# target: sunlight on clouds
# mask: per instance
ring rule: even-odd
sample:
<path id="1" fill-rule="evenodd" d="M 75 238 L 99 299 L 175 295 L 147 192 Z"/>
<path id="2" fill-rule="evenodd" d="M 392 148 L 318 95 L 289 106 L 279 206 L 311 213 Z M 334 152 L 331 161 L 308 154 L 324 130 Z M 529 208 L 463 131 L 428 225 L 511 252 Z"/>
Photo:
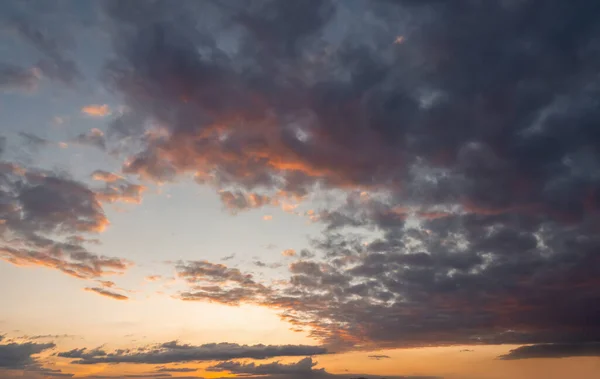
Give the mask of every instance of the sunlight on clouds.
<path id="1" fill-rule="evenodd" d="M 89 116 L 96 117 L 103 117 L 109 115 L 111 112 L 109 106 L 106 104 L 100 105 L 92 104 L 94 105 L 89 105 L 82 108 L 81 112 Z"/>

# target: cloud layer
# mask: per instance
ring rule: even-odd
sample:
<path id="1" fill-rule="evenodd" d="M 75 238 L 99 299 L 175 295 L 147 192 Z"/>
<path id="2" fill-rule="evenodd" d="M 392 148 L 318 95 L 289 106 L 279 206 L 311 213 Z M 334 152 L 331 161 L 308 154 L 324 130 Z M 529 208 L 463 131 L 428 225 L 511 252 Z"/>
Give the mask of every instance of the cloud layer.
<path id="1" fill-rule="evenodd" d="M 98 349 L 94 350 L 79 349 L 58 353 L 60 357 L 77 359 L 72 363 L 81 364 L 112 363 L 136 363 L 159 364 L 199 361 L 222 361 L 241 358 L 262 359 L 287 356 L 301 356 L 325 354 L 326 350 L 322 347 L 297 345 L 242 345 L 230 343 L 196 345 L 181 344 L 177 341 L 172 341 L 155 346 L 149 346 L 145 349 L 121 350 L 110 353 Z"/>

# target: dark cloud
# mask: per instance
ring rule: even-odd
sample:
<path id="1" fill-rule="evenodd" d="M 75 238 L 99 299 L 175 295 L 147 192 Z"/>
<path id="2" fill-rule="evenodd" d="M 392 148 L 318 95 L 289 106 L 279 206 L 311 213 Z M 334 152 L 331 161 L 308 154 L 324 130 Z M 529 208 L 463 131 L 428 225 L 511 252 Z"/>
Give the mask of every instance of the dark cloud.
<path id="1" fill-rule="evenodd" d="M 325 373 L 324 369 L 314 369 L 318 362 L 313 362 L 312 358 L 308 357 L 295 363 L 285 364 L 277 362 L 263 364 L 247 363 L 247 364 L 231 361 L 225 361 L 209 367 L 205 371 L 221 372 L 226 371 L 232 374 L 255 375 L 279 375 L 283 374 L 306 375 L 310 375 L 316 373 Z"/>
<path id="2" fill-rule="evenodd" d="M 178 264 L 178 270 L 191 287 L 180 296 L 185 300 L 217 301 L 229 304 L 252 303 L 280 309 L 285 319 L 335 346 L 395 347 L 499 343 L 569 343 L 600 341 L 597 220 L 600 215 L 600 136 L 595 126 L 600 118 L 595 100 L 600 86 L 599 4 L 585 0 L 557 1 L 530 0 L 507 2 L 389 1 L 323 2 L 300 4 L 272 1 L 233 6 L 186 2 L 176 8 L 159 1 L 134 9 L 118 2 L 105 2 L 116 58 L 106 66 L 107 84 L 124 98 L 130 112 L 112 123 L 109 139 L 128 138 L 141 144 L 122 171 L 160 182 L 175 180 L 180 174 L 194 173 L 197 182 L 215 186 L 231 209 L 249 209 L 285 193 L 300 196 L 330 189 L 351 194 L 344 204 L 329 204 L 312 216 L 325 227 L 323 236 L 292 267 L 288 287 L 270 287 L 237 270 L 208 263 Z M 373 23 L 364 22 L 357 10 L 368 11 Z M 160 130 L 149 130 L 150 121 L 162 126 Z M 260 194 L 262 200 L 251 201 L 248 194 Z"/>
<path id="3" fill-rule="evenodd" d="M 38 362 L 34 356 L 55 347 L 54 343 L 48 343 L 42 344 L 29 342 L 25 343 L 16 343 L 12 342 L 10 343 L 0 344 L 0 369 L 17 369 L 34 368 L 38 367 Z"/>
<path id="4" fill-rule="evenodd" d="M 1 9 L 1 18 L 6 30 L 35 51 L 39 58 L 35 66 L 44 76 L 67 85 L 72 85 L 83 76 L 82 75 L 75 61 L 69 57 L 69 52 L 74 47 L 75 43 L 73 30 L 86 24 L 75 17 L 74 9 L 61 2 L 49 4 L 34 0 L 35 1 L 9 2 L 3 3 Z"/>
<path id="5" fill-rule="evenodd" d="M 105 150 L 123 138 L 132 148 L 122 173 L 160 182 L 172 181 L 185 174 L 194 174 L 197 182 L 215 187 L 228 209 L 245 210 L 272 203 L 281 196 L 303 196 L 326 190 L 350 193 L 344 204 L 329 204 L 312 216 L 324 226 L 324 234 L 291 265 L 288 286 L 269 286 L 236 269 L 207 262 L 178 262 L 176 271 L 191 287 L 179 296 L 185 300 L 215 301 L 235 305 L 246 302 L 275 308 L 295 326 L 305 328 L 322 341 L 344 349 L 359 345 L 367 348 L 499 343 L 563 345 L 600 341 L 599 255 L 600 135 L 597 129 L 600 56 L 600 3 L 586 0 L 493 1 L 329 1 L 307 2 L 267 1 L 233 4 L 222 2 L 145 2 L 134 6 L 118 1 L 102 2 L 115 57 L 105 66 L 106 85 L 122 98 L 128 110 L 113 120 L 106 137 L 97 129 L 74 139 Z M 21 170 L 5 163 L 0 174 L 0 208 L 2 237 L 17 243 L 2 247 L 1 258 L 12 263 L 49 266 L 79 277 L 93 278 L 126 268 L 122 260 L 95 256 L 79 245 L 50 239 L 46 235 L 98 232 L 108 224 L 99 202 L 139 198 L 142 189 L 103 174 L 108 190 L 96 192 L 70 179 Z M 71 84 L 78 73 L 67 53 L 69 46 L 24 16 L 24 7 L 6 14 L 14 31 L 40 53 L 39 69 L 46 75 Z M 2 82 L 28 86 L 16 68 Z M 110 359 L 137 359 L 135 354 L 114 353 Z"/>
<path id="6" fill-rule="evenodd" d="M 224 361 L 212 366 L 207 367 L 205 371 L 214 372 L 228 372 L 231 374 L 242 376 L 249 376 L 257 378 L 268 379 L 274 378 L 287 379 L 320 378 L 326 379 L 345 378 L 356 378 L 361 375 L 344 374 L 344 375 L 327 373 L 323 368 L 318 369 L 314 367 L 319 363 L 314 361 L 309 356 L 297 362 L 287 364 L 278 362 L 274 362 L 266 364 L 246 363 L 242 363 L 234 361 Z M 441 379 L 439 378 L 420 376 L 386 376 L 391 379 Z M 369 375 L 368 378 L 379 378 L 381 377 Z"/>
<path id="7" fill-rule="evenodd" d="M 582 343 L 544 344 L 524 346 L 511 350 L 508 354 L 500 356 L 499 359 L 504 360 L 530 359 L 533 358 L 557 358 L 580 357 L 596 357 L 600 356 L 600 343 L 596 342 L 597 343 Z"/>
<path id="8" fill-rule="evenodd" d="M 156 368 L 156 371 L 159 372 L 178 373 L 193 372 L 198 371 L 198 368 L 194 368 L 176 367 L 171 367 L 161 366 Z"/>
<path id="9" fill-rule="evenodd" d="M 240 191 L 221 191 L 219 194 L 221 201 L 226 208 L 233 213 L 261 207 L 272 203 L 272 199 L 266 196 L 254 193 L 244 193 Z"/>
<path id="10" fill-rule="evenodd" d="M 25 68 L 5 63 L 0 63 L 0 90 L 5 91 L 15 91 L 15 90 L 27 92 L 35 90 L 41 74 L 34 68 Z"/>
<path id="11" fill-rule="evenodd" d="M 109 223 L 97 198 L 97 194 L 82 183 L 73 180 L 55 173 L 23 167 L 7 162 L 0 162 L 0 232 L 2 239 L 0 246 L 0 259 L 18 266 L 38 266 L 56 269 L 75 277 L 89 279 L 124 271 L 131 263 L 121 259 L 97 255 L 88 251 L 82 244 L 87 239 L 80 234 L 101 232 Z"/>
<path id="12" fill-rule="evenodd" d="M 90 359 L 96 357 L 100 357 L 108 355 L 105 351 L 98 348 L 90 350 L 85 348 L 79 348 L 68 351 L 64 352 L 60 352 L 56 355 L 59 357 L 67 358 Z"/>
<path id="13" fill-rule="evenodd" d="M 232 305 L 236 305 L 242 302 L 254 301 L 259 298 L 266 296 L 269 291 L 267 287 L 262 284 L 255 281 L 252 275 L 243 273 L 238 269 L 234 268 L 230 268 L 222 264 L 216 264 L 205 261 L 190 261 L 188 262 L 179 262 L 176 267 L 178 276 L 186 281 L 190 287 L 191 291 L 181 293 L 180 296 L 183 300 L 192 301 L 204 300 L 222 303 Z"/>
<path id="14" fill-rule="evenodd" d="M 392 357 L 385 355 L 370 355 L 368 356 L 370 359 L 379 360 L 385 359 L 389 359 Z"/>
<path id="15" fill-rule="evenodd" d="M 300 356 L 326 354 L 326 349 L 316 346 L 292 345 L 243 345 L 227 343 L 196 345 L 180 344 L 177 340 L 156 346 L 149 346 L 145 349 L 121 350 L 109 353 L 99 350 L 76 349 L 71 351 L 58 353 L 59 357 L 78 359 L 72 363 L 81 364 L 112 363 L 138 363 L 161 364 L 181 362 L 204 361 L 216 360 L 221 361 L 243 358 L 260 359 L 289 356 Z"/>
<path id="16" fill-rule="evenodd" d="M 102 296 L 108 297 L 117 300 L 129 300 L 129 297 L 107 289 L 96 287 L 88 287 L 84 289 L 87 291 L 96 293 Z"/>

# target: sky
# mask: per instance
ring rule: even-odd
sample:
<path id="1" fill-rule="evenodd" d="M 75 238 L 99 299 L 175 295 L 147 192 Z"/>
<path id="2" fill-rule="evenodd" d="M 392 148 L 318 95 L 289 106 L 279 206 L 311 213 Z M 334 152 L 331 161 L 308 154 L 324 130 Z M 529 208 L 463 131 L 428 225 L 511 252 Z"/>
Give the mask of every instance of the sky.
<path id="1" fill-rule="evenodd" d="M 0 377 L 9 379 L 112 378 L 409 379 L 590 379 L 600 377 L 600 34 L 600 2 L 584 0 L 384 0 L 24 1 L 0 1 Z"/>

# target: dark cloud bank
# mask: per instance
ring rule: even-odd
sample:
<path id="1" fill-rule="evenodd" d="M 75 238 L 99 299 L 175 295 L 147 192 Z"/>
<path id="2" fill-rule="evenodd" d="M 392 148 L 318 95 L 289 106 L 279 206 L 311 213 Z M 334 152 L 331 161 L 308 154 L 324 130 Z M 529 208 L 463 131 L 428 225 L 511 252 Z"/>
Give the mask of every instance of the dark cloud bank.
<path id="1" fill-rule="evenodd" d="M 182 2 L 177 8 L 160 1 L 133 8 L 122 2 L 105 3 L 116 54 L 105 70 L 107 85 L 124 98 L 132 111 L 113 121 L 110 138 L 137 137 L 144 147 L 122 168 L 125 172 L 160 182 L 175 180 L 180 174 L 193 173 L 198 181 L 221 189 L 224 200 L 243 209 L 261 206 L 283 192 L 301 197 L 319 190 L 342 189 L 348 193 L 347 202 L 317 213 L 326 230 L 314 249 L 321 259 L 293 263 L 289 287 L 268 288 L 233 269 L 206 270 L 208 263 L 181 263 L 177 270 L 192 283 L 190 291 L 180 295 L 186 300 L 209 300 L 233 304 L 252 302 L 282 309 L 285 318 L 332 346 L 402 347 L 459 344 L 583 343 L 600 340 L 600 265 L 598 229 L 600 182 L 600 134 L 597 127 L 600 56 L 600 3 L 587 1 L 317 1 L 303 4 L 275 0 L 245 4 Z M 149 119 L 167 128 L 159 135 L 146 132 Z M 375 240 L 360 236 L 362 229 L 379 233 Z"/>
<path id="2" fill-rule="evenodd" d="M 314 215 L 324 227 L 323 236 L 313 243 L 317 258 L 293 262 L 289 285 L 268 286 L 237 270 L 207 262 L 179 262 L 176 269 L 191 287 L 180 295 L 183 300 L 216 301 L 228 304 L 253 303 L 280 309 L 284 318 L 334 349 L 401 347 L 464 344 L 535 344 L 510 352 L 504 359 L 541 355 L 570 356 L 574 350 L 597 356 L 594 343 L 600 340 L 600 139 L 598 97 L 600 90 L 600 2 L 584 0 L 460 1 L 276 1 L 231 2 L 153 1 L 138 3 L 103 1 L 103 25 L 113 38 L 114 58 L 105 64 L 104 79 L 107 87 L 123 98 L 129 111 L 112 121 L 105 144 L 136 141 L 122 172 L 152 181 L 169 183 L 186 174 L 219 190 L 226 205 L 241 210 L 268 205 L 275 196 L 304 196 L 330 190 L 343 190 L 348 198 Z M 97 225 L 99 212 L 84 192 L 77 192 L 70 207 L 80 207 L 85 218 L 72 218 L 70 210 L 19 220 L 19 234 L 34 228 L 57 228 L 56 215 L 67 217 L 69 228 L 90 228 Z M 24 186 L 13 196 L 34 212 L 41 212 L 35 194 L 48 188 Z M 81 363 L 125 359 L 108 355 L 82 359 Z M 364 231 L 377 232 L 378 238 L 366 237 Z M 160 133 L 149 126 L 158 124 Z"/>

